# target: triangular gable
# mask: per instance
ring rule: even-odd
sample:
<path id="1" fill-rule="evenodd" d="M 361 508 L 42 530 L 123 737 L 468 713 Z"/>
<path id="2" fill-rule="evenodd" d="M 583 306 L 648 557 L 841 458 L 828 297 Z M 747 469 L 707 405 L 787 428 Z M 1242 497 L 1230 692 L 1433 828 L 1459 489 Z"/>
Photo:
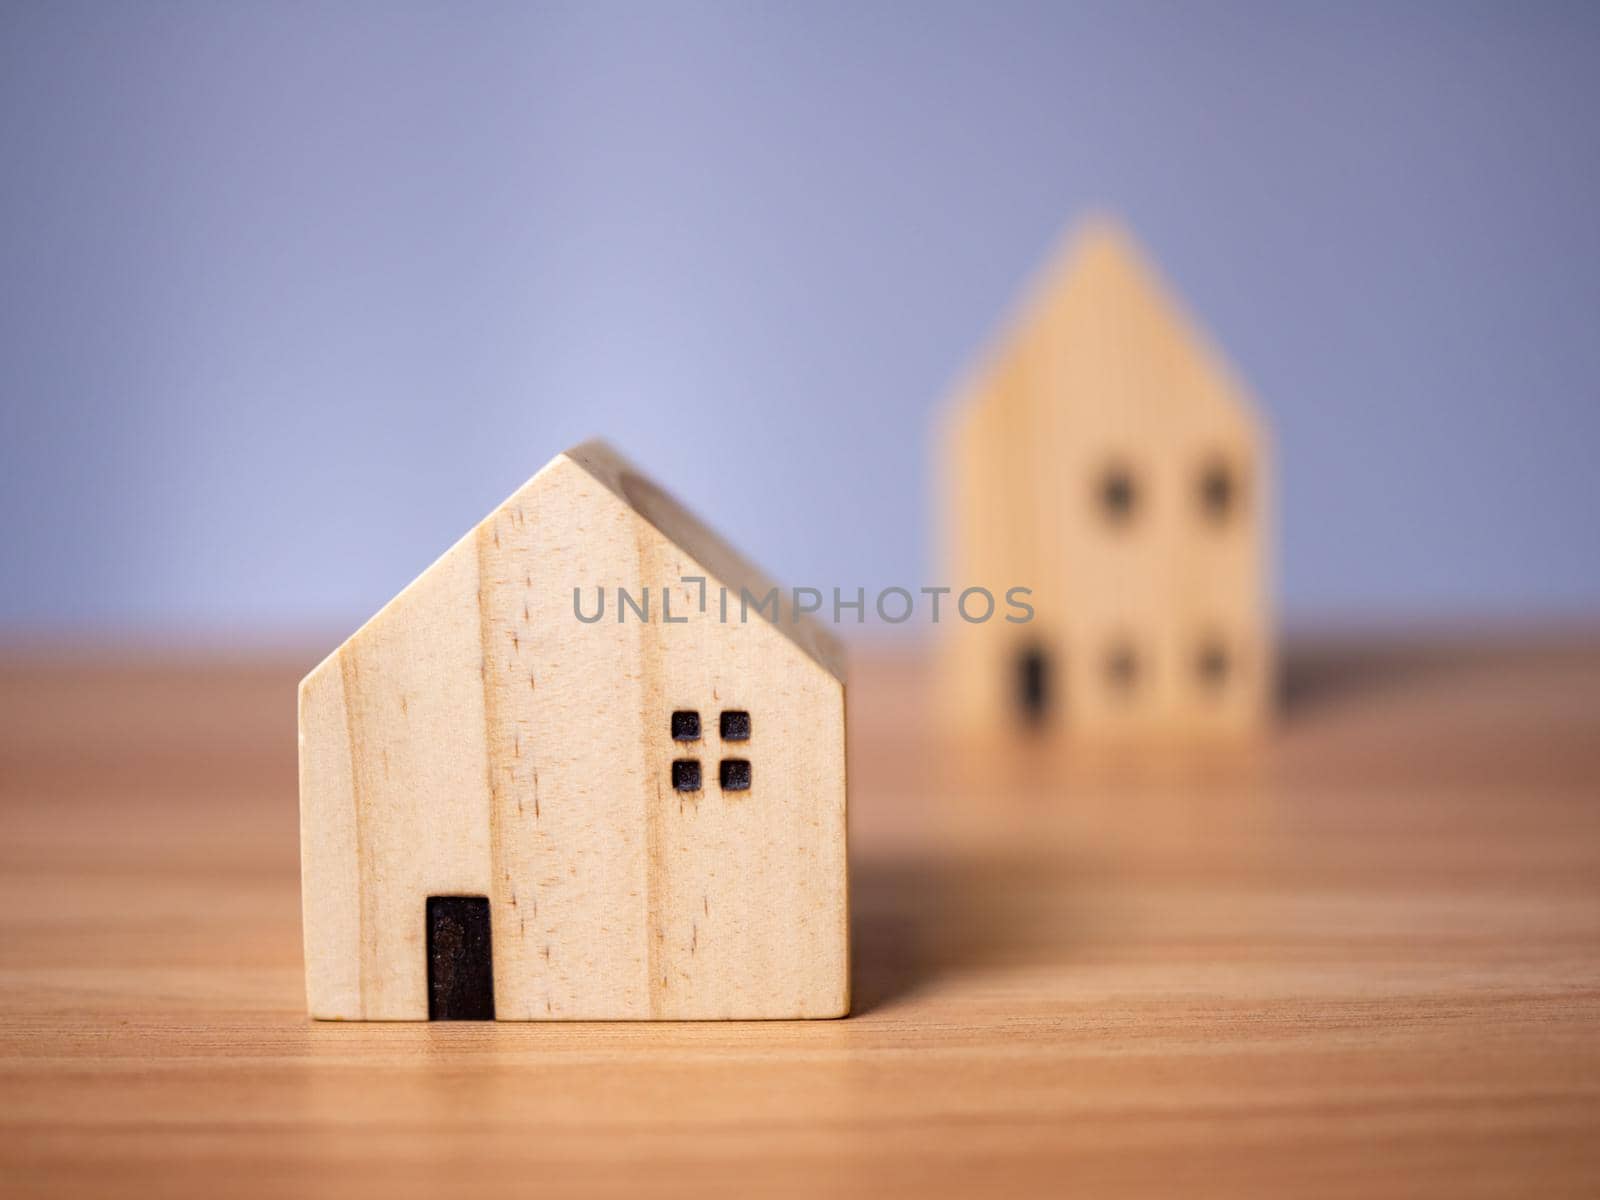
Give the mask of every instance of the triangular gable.
<path id="1" fill-rule="evenodd" d="M 388 621 L 402 619 L 411 602 L 458 557 L 476 557 L 476 541 L 485 526 L 532 489 L 539 488 L 559 465 L 570 462 L 705 570 L 708 588 L 727 587 L 730 611 L 738 607 L 742 588 L 758 601 L 775 589 L 778 599 L 778 619 L 773 622 L 754 602 L 750 606 L 776 631 L 814 663 L 842 683 L 845 678 L 845 656 L 841 645 L 812 618 L 795 616 L 788 592 L 774 583 L 713 530 L 604 441 L 595 438 L 557 456 L 471 528 L 308 674 L 307 680 L 336 660 L 342 651 Z M 676 580 L 648 580 L 650 586 L 677 584 Z"/>
<path id="2" fill-rule="evenodd" d="M 959 409 L 1010 397 L 1030 408 L 1051 402 L 1049 390 L 1016 385 L 1018 381 L 1038 378 L 1041 351 L 1064 344 L 1080 355 L 1093 355 L 1121 368 L 1142 358 L 1179 366 L 1179 375 L 1201 384 L 1186 401 L 1204 398 L 1251 430 L 1257 423 L 1256 409 L 1248 393 L 1196 320 L 1186 310 L 1126 229 L 1107 217 L 1092 217 L 1076 227 L 1027 289 L 1024 298 L 955 400 Z"/>
<path id="3" fill-rule="evenodd" d="M 571 449 L 564 454 L 630 507 L 635 513 L 701 565 L 708 573 L 708 586 L 719 585 L 727 587 L 731 604 L 736 604 L 742 589 L 759 599 L 775 588 L 779 598 L 779 618 L 773 626 L 820 666 L 841 681 L 845 678 L 844 654 L 839 642 L 810 617 L 795 617 L 788 594 L 668 492 L 657 486 L 605 440 L 593 439 Z"/>

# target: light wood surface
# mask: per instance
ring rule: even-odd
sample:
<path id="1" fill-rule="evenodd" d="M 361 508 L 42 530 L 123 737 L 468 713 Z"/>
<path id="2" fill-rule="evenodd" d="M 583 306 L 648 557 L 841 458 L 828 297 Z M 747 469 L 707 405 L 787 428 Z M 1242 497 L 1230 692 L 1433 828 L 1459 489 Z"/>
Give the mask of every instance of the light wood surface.
<path id="1" fill-rule="evenodd" d="M 753 612 L 773 588 L 718 537 L 603 443 L 589 443 L 554 458 L 307 676 L 299 689 L 302 884 L 309 1011 L 317 1018 L 423 1020 L 430 1015 L 429 943 L 424 913 L 430 896 L 487 898 L 494 1017 L 501 1020 L 798 1018 L 840 1016 L 849 1009 L 843 658 L 825 630 L 782 607 Z M 674 738 L 673 714 L 694 715 L 695 737 Z M 722 714 L 738 714 L 742 725 L 723 736 Z"/>
<path id="2" fill-rule="evenodd" d="M 1578 637 L 1506 646 L 1334 647 L 1292 654 L 1282 730 L 1259 749 L 1073 754 L 1013 744 L 976 759 L 942 754 L 926 723 L 927 674 L 920 658 L 857 655 L 850 692 L 856 1013 L 843 1021 L 775 1023 L 333 1024 L 305 1018 L 298 899 L 294 683 L 306 663 L 175 656 L 12 656 L 0 670 L 0 1195 L 913 1195 L 1594 1197 L 1600 1174 L 1600 638 Z"/>
<path id="3" fill-rule="evenodd" d="M 1179 736 L 1210 741 L 1258 732 L 1268 720 L 1275 671 L 1266 550 L 1272 509 L 1269 442 L 1262 420 L 1242 384 L 1172 298 L 1125 231 L 1103 219 L 1086 223 L 1052 260 L 988 358 L 955 397 L 940 431 L 939 486 L 947 580 L 959 588 L 983 586 L 1000 595 L 1018 585 L 1031 588 L 1035 618 L 1028 623 L 942 621 L 944 707 L 951 729 L 959 735 L 1008 729 L 1027 718 L 1046 730 L 1094 740 Z M 1042 703 L 1022 703 L 1024 661 L 1031 661 L 1031 691 Z"/>

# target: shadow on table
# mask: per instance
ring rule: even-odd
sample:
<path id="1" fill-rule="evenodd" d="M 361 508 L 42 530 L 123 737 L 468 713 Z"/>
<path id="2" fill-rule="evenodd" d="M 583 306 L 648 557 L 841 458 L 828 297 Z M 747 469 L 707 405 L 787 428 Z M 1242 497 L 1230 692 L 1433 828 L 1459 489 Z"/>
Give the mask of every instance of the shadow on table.
<path id="1" fill-rule="evenodd" d="M 1070 903 L 1071 864 L 1054 859 L 1014 857 L 959 861 L 902 857 L 864 859 L 852 869 L 853 1016 L 861 1016 L 900 1001 L 944 978 L 1002 964 L 1059 959 L 1069 952 L 1077 931 Z"/>
<path id="2" fill-rule="evenodd" d="M 1282 664 L 1279 695 L 1283 714 L 1291 722 L 1383 694 L 1428 683 L 1437 677 L 1480 664 L 1486 655 L 1480 648 L 1469 654 L 1460 645 L 1439 641 L 1389 640 L 1334 642 L 1289 647 Z"/>

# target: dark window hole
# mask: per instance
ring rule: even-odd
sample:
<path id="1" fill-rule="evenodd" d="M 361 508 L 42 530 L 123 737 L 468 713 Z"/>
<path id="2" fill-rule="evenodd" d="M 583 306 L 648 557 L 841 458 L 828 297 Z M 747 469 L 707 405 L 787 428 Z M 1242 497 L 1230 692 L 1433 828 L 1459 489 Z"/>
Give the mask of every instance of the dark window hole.
<path id="1" fill-rule="evenodd" d="M 672 787 L 679 792 L 696 792 L 702 789 L 701 768 L 700 760 L 692 759 L 673 760 L 671 767 L 671 777 Z"/>
<path id="2" fill-rule="evenodd" d="M 1205 466 L 1200 475 L 1198 488 L 1201 510 L 1209 520 L 1219 524 L 1227 520 L 1233 513 L 1239 501 L 1239 486 L 1234 474 L 1226 462 L 1214 461 Z"/>
<path id="3" fill-rule="evenodd" d="M 1113 689 L 1121 694 L 1131 692 L 1137 685 L 1140 673 L 1140 663 L 1137 653 L 1130 644 L 1120 643 L 1113 646 L 1108 653 L 1105 660 L 1105 670 L 1107 679 Z"/>
<path id="4" fill-rule="evenodd" d="M 1114 464 L 1106 469 L 1100 480 L 1098 491 L 1098 500 L 1104 516 L 1114 526 L 1124 526 L 1135 516 L 1139 503 L 1139 488 L 1133 473 L 1125 464 Z"/>
<path id="5" fill-rule="evenodd" d="M 1211 641 L 1203 645 L 1196 658 L 1196 669 L 1200 680 L 1208 689 L 1217 690 L 1225 686 L 1232 669 L 1232 665 L 1226 648 L 1221 642 Z"/>

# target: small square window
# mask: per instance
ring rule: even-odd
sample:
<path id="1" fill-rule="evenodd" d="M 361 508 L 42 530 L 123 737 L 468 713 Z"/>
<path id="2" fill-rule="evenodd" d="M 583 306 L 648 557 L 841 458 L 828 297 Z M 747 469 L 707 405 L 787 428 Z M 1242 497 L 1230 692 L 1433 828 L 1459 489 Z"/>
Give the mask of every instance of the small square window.
<path id="1" fill-rule="evenodd" d="M 701 790 L 701 763 L 695 759 L 681 759 L 672 761 L 671 778 L 673 788 L 680 792 L 697 792 Z"/>
<path id="2" fill-rule="evenodd" d="M 721 712 L 720 723 L 720 734 L 723 741 L 747 741 L 751 735 L 751 724 L 749 712 L 740 710 L 731 710 Z"/>
<path id="3" fill-rule="evenodd" d="M 1111 646 L 1105 658 L 1104 667 L 1107 678 L 1114 690 L 1123 693 L 1131 692 L 1139 682 L 1141 667 L 1139 656 L 1133 645 L 1126 641 L 1118 641 Z"/>
<path id="4" fill-rule="evenodd" d="M 739 791 L 748 790 L 751 785 L 751 763 L 744 759 L 722 759 L 720 766 L 720 786 L 725 791 Z"/>
<path id="5" fill-rule="evenodd" d="M 1140 498 L 1138 481 L 1130 468 L 1125 463 L 1115 462 L 1104 471 L 1099 482 L 1099 502 L 1102 513 L 1108 523 L 1118 527 L 1126 526 L 1136 514 Z"/>
<path id="6" fill-rule="evenodd" d="M 1196 659 L 1196 670 L 1203 684 L 1210 688 L 1220 690 L 1227 680 L 1230 667 L 1230 661 L 1227 648 L 1220 640 L 1213 639 L 1205 642 L 1202 646 Z"/>
<path id="7" fill-rule="evenodd" d="M 699 712 L 692 710 L 677 710 L 671 714 L 671 736 L 674 741 L 695 741 L 700 739 L 701 733 Z"/>

